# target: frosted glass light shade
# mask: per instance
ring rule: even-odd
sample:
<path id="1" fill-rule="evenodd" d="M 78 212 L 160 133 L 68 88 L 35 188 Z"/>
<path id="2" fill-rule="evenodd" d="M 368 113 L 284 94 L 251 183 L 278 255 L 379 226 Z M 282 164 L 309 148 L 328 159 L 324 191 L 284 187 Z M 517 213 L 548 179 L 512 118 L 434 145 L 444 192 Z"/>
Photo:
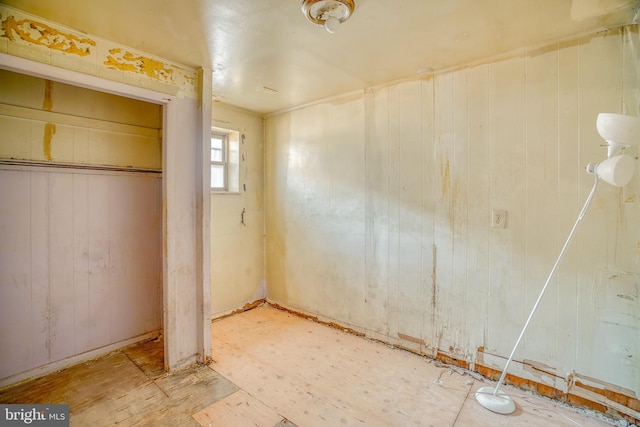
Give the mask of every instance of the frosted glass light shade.
<path id="1" fill-rule="evenodd" d="M 353 13 L 355 9 L 355 5 L 354 0 L 302 0 L 301 9 L 306 18 L 314 24 L 324 26 L 329 33 L 335 33 L 339 28 L 341 23 L 347 20 Z"/>
<path id="2" fill-rule="evenodd" d="M 627 185 L 633 176 L 635 167 L 633 158 L 628 155 L 616 155 L 596 164 L 591 164 L 587 166 L 587 170 L 589 173 L 596 174 L 599 178 L 613 186 L 621 187 Z"/>
<path id="3" fill-rule="evenodd" d="M 334 33 L 339 29 L 340 25 L 340 21 L 337 17 L 332 16 L 328 18 L 327 18 L 324 24 L 325 29 L 330 33 Z"/>

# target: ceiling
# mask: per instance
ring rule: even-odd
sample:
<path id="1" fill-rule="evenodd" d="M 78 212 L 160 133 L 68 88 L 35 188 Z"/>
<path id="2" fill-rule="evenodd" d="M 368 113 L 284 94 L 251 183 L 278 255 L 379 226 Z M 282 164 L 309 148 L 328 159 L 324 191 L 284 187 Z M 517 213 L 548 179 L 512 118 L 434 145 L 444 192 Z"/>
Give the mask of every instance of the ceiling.
<path id="1" fill-rule="evenodd" d="M 356 0 L 355 14 L 333 35 L 306 20 L 301 10 L 301 0 L 0 0 L 0 2 L 64 25 L 189 66 L 213 68 L 213 99 L 260 113 L 270 113 L 324 98 L 398 80 L 412 78 L 488 58 L 523 47 L 538 46 L 599 29 L 635 22 L 639 0 Z"/>

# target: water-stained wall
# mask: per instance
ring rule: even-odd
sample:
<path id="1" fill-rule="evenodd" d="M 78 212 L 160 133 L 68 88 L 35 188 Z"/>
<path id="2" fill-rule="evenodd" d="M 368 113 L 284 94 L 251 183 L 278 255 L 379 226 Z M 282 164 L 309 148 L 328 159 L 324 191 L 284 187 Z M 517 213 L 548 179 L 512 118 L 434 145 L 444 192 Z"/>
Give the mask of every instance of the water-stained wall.
<path id="1" fill-rule="evenodd" d="M 449 356 L 474 366 L 501 369 L 594 182 L 583 166 L 607 157 L 594 125 L 598 112 L 638 114 L 638 34 L 635 26 L 517 53 L 503 59 L 374 89 L 271 116 L 266 121 L 267 292 L 273 301 L 365 332 L 369 335 L 432 356 Z M 590 391 L 608 389 L 637 400 L 640 390 L 640 305 L 640 176 L 639 172 L 623 190 L 601 183 L 594 201 L 552 283 L 509 370 L 516 375 L 587 399 L 606 401 L 605 397 Z M 506 211 L 506 228 L 491 227 L 492 210 Z M 638 418 L 638 411 L 622 404 L 622 413 Z"/>
<path id="2" fill-rule="evenodd" d="M 215 317 L 241 307 L 245 304 L 265 298 L 266 294 L 264 267 L 264 250 L 263 151 L 263 118 L 256 114 L 214 102 L 212 109 L 212 124 L 217 127 L 238 132 L 239 136 L 239 191 L 227 193 L 211 192 L 211 297 L 212 315 Z"/>

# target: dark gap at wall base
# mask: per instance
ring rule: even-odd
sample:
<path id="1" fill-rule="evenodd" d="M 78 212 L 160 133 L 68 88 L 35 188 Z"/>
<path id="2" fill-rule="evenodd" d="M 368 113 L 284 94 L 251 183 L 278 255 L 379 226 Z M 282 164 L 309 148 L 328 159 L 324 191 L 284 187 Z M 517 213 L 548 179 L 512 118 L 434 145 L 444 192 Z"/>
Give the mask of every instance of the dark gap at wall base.
<path id="1" fill-rule="evenodd" d="M 623 419 L 632 424 L 640 425 L 640 419 L 623 412 L 626 407 L 633 412 L 640 412 L 640 400 L 612 390 L 590 386 L 572 378 L 569 379 L 569 392 L 566 393 L 556 388 L 538 382 L 513 375 L 507 374 L 505 378 L 505 383 L 526 391 L 578 408 L 582 408 L 598 412 L 613 418 Z M 261 299 L 247 304 L 231 313 L 212 319 L 212 322 L 236 314 L 244 312 L 265 304 L 282 311 L 303 318 L 364 338 L 397 348 L 453 366 L 477 373 L 483 377 L 496 382 L 503 372 L 477 362 L 472 362 L 437 351 L 435 358 L 431 355 L 421 353 L 414 349 L 399 345 L 394 345 L 376 338 L 366 336 L 366 334 L 333 322 L 322 320 L 315 316 L 291 309 L 265 299 Z M 483 360 L 484 348 L 480 347 L 478 351 L 478 360 Z M 593 400 L 580 394 L 582 390 L 582 394 L 593 395 Z M 594 400 L 601 396 L 604 402 Z M 610 405 L 604 404 L 611 401 Z"/>

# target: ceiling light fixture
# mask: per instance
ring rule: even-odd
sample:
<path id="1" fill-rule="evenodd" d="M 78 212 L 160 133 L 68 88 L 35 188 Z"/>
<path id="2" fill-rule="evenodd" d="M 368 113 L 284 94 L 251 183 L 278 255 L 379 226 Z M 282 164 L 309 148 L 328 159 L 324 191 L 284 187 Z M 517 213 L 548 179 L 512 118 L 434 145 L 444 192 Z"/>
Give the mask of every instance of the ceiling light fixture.
<path id="1" fill-rule="evenodd" d="M 487 386 L 479 388 L 475 394 L 476 399 L 483 407 L 500 414 L 509 414 L 515 411 L 516 407 L 510 396 L 500 390 L 506 375 L 509 366 L 529 324 L 550 282 L 568 247 L 580 222 L 586 213 L 595 194 L 600 179 L 613 186 L 622 187 L 628 184 L 633 176 L 635 168 L 634 158 L 622 152 L 628 147 L 640 143 L 640 117 L 608 113 L 600 113 L 597 118 L 596 125 L 599 134 L 607 143 L 607 159 L 600 162 L 588 164 L 585 170 L 596 178 L 591 191 L 543 287 L 528 317 L 505 365 L 496 387 Z"/>
<path id="2" fill-rule="evenodd" d="M 303 0 L 301 7 L 302 11 L 308 20 L 317 25 L 322 26 L 330 33 L 335 33 L 338 29 L 341 23 L 345 21 L 352 15 L 355 8 L 355 4 L 353 0 Z"/>

